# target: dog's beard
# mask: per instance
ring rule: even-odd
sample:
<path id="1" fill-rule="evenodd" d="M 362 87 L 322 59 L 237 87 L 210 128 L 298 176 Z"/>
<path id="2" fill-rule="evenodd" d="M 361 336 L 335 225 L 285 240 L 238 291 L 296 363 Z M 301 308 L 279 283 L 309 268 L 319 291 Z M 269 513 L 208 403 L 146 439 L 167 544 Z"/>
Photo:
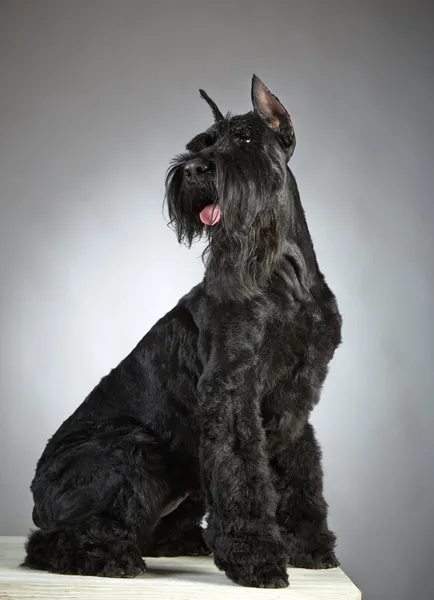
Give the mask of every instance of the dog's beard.
<path id="1" fill-rule="evenodd" d="M 210 239 L 217 231 L 232 236 L 244 236 L 255 226 L 255 222 L 264 218 L 264 214 L 273 212 L 285 183 L 286 171 L 277 158 L 274 163 L 257 151 L 241 155 L 233 154 L 214 154 L 212 158 L 213 176 L 200 182 L 192 183 L 186 182 L 184 176 L 184 164 L 192 157 L 189 153 L 178 155 L 167 172 L 166 181 L 166 200 L 171 224 L 175 228 L 179 241 L 190 245 L 194 239 L 207 235 Z M 200 218 L 201 211 L 206 207 L 218 206 L 221 212 L 221 228 L 209 224 L 206 228 Z M 220 220 L 215 219 L 215 224 Z"/>
<path id="2" fill-rule="evenodd" d="M 277 156 L 275 161 L 255 150 L 250 153 L 243 153 L 243 160 L 238 160 L 236 155 L 223 155 L 218 158 L 216 164 L 216 186 L 222 213 L 222 227 L 213 233 L 205 256 L 207 269 L 206 278 L 209 289 L 221 298 L 241 300 L 251 298 L 260 293 L 269 283 L 277 264 L 281 259 L 285 251 L 290 219 L 290 205 L 287 195 L 286 168 Z"/>
<path id="3" fill-rule="evenodd" d="M 289 224 L 289 203 L 286 193 L 286 169 L 277 158 L 275 162 L 256 150 L 240 157 L 235 154 L 221 154 L 213 156 L 213 178 L 198 185 L 187 185 L 184 180 L 183 164 L 187 156 L 178 157 L 169 170 L 166 181 L 166 199 L 170 218 L 180 242 L 185 242 L 190 246 L 195 238 L 208 237 L 208 243 L 204 256 L 207 269 L 206 278 L 208 284 L 218 296 L 237 299 L 252 297 L 270 281 L 276 262 L 283 256 Z M 221 219 L 214 225 L 204 225 L 199 217 L 201 212 L 206 206 L 219 205 Z"/>
<path id="4" fill-rule="evenodd" d="M 223 231 L 230 237 L 245 236 L 249 234 L 267 214 L 271 215 L 274 210 L 285 181 L 285 171 L 280 168 L 276 161 L 276 165 L 256 150 L 252 152 L 245 152 L 240 157 L 236 154 L 223 154 L 215 156 L 215 188 L 222 214 Z"/>
<path id="5" fill-rule="evenodd" d="M 200 220 L 200 213 L 206 206 L 216 204 L 218 201 L 215 183 L 211 180 L 205 181 L 200 185 L 187 185 L 184 179 L 184 167 L 185 161 L 188 155 L 180 155 L 173 162 L 166 175 L 166 200 L 170 222 L 170 225 L 174 228 L 180 243 L 185 243 L 190 247 L 192 243 L 195 239 L 200 239 L 206 232 L 205 224 Z"/>

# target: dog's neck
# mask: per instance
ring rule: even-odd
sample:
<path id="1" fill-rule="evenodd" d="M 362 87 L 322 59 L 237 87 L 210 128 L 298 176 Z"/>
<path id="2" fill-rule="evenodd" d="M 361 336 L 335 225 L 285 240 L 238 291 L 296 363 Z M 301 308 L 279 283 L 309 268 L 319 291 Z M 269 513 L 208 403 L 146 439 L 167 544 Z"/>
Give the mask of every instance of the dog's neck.
<path id="1" fill-rule="evenodd" d="M 211 238 L 206 254 L 206 268 L 204 284 L 209 294 L 222 300 L 245 301 L 259 296 L 274 287 L 275 282 L 281 289 L 284 280 L 287 293 L 301 298 L 307 292 L 322 278 L 317 262 L 295 179 L 288 168 L 287 188 L 288 194 L 281 206 L 280 213 L 275 213 L 268 219 L 262 216 L 254 227 L 238 236 L 232 236 L 221 230 L 217 236 Z"/>
<path id="2" fill-rule="evenodd" d="M 298 188 L 295 178 L 289 168 L 287 169 L 288 177 L 288 182 L 292 204 L 291 209 L 291 224 L 289 230 L 289 236 L 299 248 L 303 257 L 305 264 L 307 278 L 313 281 L 322 277 L 318 264 L 312 240 L 305 217 L 305 213 L 302 205 Z"/>

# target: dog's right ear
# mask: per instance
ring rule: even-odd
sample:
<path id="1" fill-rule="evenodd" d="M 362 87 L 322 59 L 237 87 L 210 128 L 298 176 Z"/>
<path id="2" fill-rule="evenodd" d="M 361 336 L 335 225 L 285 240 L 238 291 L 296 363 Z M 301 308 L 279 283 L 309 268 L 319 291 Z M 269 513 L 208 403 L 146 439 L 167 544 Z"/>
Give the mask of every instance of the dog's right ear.
<path id="1" fill-rule="evenodd" d="M 213 113 L 214 119 L 216 123 L 224 120 L 224 116 L 223 115 L 219 109 L 216 104 L 208 95 L 203 89 L 200 89 L 199 91 L 201 98 L 205 100 L 210 107 Z"/>
<path id="2" fill-rule="evenodd" d="M 255 112 L 265 121 L 269 128 L 276 132 L 281 140 L 287 152 L 288 158 L 293 154 L 296 142 L 295 133 L 291 119 L 286 109 L 275 95 L 270 92 L 270 91 L 256 75 L 253 75 L 251 92 L 252 102 Z"/>

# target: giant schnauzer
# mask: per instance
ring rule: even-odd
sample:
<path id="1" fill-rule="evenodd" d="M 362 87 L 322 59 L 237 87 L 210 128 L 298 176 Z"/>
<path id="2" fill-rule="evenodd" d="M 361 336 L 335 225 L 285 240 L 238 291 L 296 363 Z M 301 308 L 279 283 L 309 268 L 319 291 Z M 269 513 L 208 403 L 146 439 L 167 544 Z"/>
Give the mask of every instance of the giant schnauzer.
<path id="1" fill-rule="evenodd" d="M 233 582 L 252 587 L 283 587 L 288 585 L 287 567 L 326 568 L 339 565 L 334 553 L 335 537 L 328 527 L 320 449 L 308 417 L 319 399 L 330 361 L 341 339 L 341 320 L 336 301 L 319 268 L 295 180 L 287 164 L 295 148 L 295 134 L 289 114 L 275 95 L 254 75 L 252 82 L 252 111 L 240 116 L 223 115 L 213 100 L 201 89 L 201 95 L 212 109 L 215 124 L 192 139 L 167 171 L 166 199 L 169 216 L 179 241 L 191 245 L 194 240 L 206 236 L 205 278 L 147 333 L 134 350 L 101 380 L 74 413 L 60 427 L 48 443 L 38 463 L 31 489 L 34 497 L 33 520 L 38 529 L 30 533 L 24 565 L 53 572 L 112 577 L 134 577 L 146 569 L 142 556 L 213 555 L 215 563 Z"/>

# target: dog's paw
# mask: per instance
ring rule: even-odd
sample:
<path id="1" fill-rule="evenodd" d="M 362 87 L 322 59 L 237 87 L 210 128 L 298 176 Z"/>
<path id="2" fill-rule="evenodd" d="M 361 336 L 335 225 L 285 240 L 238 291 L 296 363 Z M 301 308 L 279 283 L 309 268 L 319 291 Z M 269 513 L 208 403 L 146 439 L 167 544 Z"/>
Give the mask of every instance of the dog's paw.
<path id="1" fill-rule="evenodd" d="M 288 576 L 285 564 L 271 564 L 261 563 L 259 564 L 230 564 L 226 566 L 225 573 L 229 579 L 242 586 L 248 587 L 267 588 L 281 588 L 289 586 Z"/>
<path id="2" fill-rule="evenodd" d="M 272 537 L 250 536 L 219 536 L 215 539 L 214 558 L 216 566 L 226 574 L 229 579 L 242 586 L 264 588 L 280 588 L 288 586 L 287 557 L 284 544 L 278 539 Z"/>
<path id="3" fill-rule="evenodd" d="M 288 563 L 293 567 L 309 569 L 315 570 L 335 568 L 341 566 L 333 551 L 329 551 L 324 554 L 318 553 L 297 554 L 290 556 Z"/>
<path id="4" fill-rule="evenodd" d="M 146 565 L 142 558 L 138 547 L 131 542 L 119 540 L 110 544 L 106 550 L 98 547 L 88 551 L 85 558 L 85 566 L 79 574 L 92 575 L 101 577 L 124 578 L 133 578 L 143 573 L 146 569 Z"/>

